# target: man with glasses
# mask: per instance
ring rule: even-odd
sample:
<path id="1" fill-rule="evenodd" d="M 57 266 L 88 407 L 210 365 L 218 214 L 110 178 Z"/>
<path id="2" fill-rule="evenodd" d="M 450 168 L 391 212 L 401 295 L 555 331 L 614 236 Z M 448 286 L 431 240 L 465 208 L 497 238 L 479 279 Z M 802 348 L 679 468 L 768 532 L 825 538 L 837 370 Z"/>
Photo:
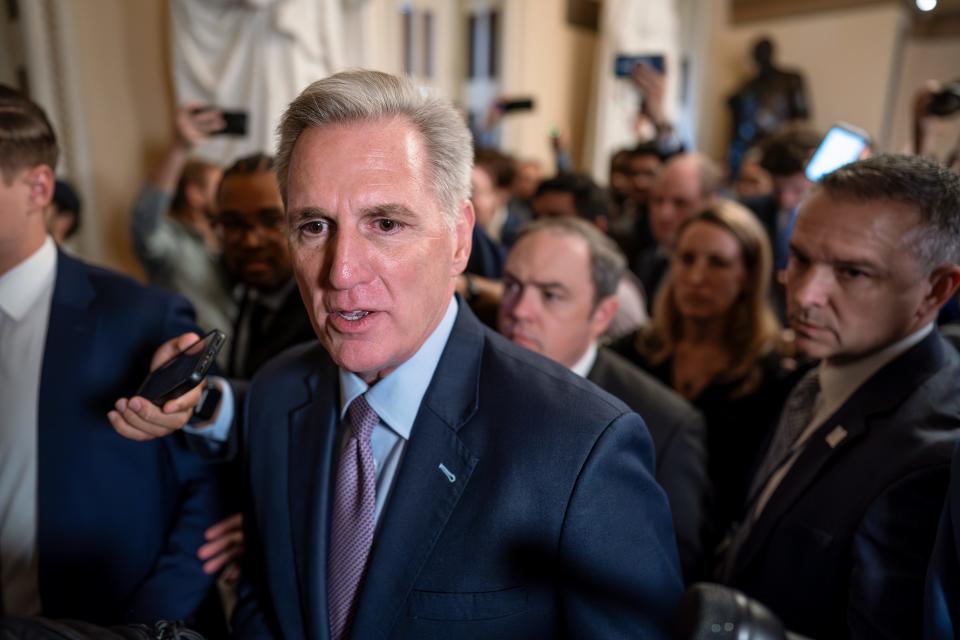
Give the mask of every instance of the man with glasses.
<path id="1" fill-rule="evenodd" d="M 316 338 L 294 281 L 286 236 L 283 207 L 271 156 L 257 154 L 239 159 L 225 172 L 217 196 L 216 226 L 222 236 L 224 259 L 228 269 L 241 284 L 243 291 L 229 352 L 228 367 L 230 375 L 240 379 L 249 379 L 265 361 L 292 345 Z"/>

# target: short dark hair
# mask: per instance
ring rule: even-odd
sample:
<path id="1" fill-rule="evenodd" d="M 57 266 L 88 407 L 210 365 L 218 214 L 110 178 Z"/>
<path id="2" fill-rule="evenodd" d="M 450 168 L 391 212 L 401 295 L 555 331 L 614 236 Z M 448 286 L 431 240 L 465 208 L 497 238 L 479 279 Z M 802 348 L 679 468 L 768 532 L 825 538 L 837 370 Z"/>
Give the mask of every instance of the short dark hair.
<path id="1" fill-rule="evenodd" d="M 575 173 L 564 173 L 542 181 L 538 187 L 534 197 L 553 192 L 568 193 L 573 196 L 574 205 L 578 217 L 595 222 L 599 218 L 609 218 L 613 210 L 613 203 L 608 192 L 599 186 L 587 175 Z"/>
<path id="2" fill-rule="evenodd" d="M 810 157 L 820 143 L 821 136 L 817 132 L 807 129 L 787 129 L 768 138 L 760 145 L 762 152 L 760 165 L 773 176 L 788 176 L 803 172 Z"/>
<path id="3" fill-rule="evenodd" d="M 523 238 L 539 232 L 545 232 L 570 235 L 584 240 L 588 248 L 591 270 L 591 279 L 594 289 L 594 309 L 602 301 L 616 293 L 619 283 L 626 270 L 626 259 L 620 249 L 612 239 L 600 231 L 597 227 L 582 219 L 566 217 L 541 218 L 524 226 L 518 235 L 513 246 L 517 246 Z"/>
<path id="4" fill-rule="evenodd" d="M 219 197 L 224 181 L 229 177 L 249 175 L 265 172 L 270 172 L 275 170 L 276 162 L 275 157 L 270 155 L 258 152 L 235 160 L 224 172 L 221 178 L 217 191 L 217 197 Z"/>
<path id="5" fill-rule="evenodd" d="M 43 109 L 20 92 L 8 86 L 0 84 L 0 176 L 8 185 L 13 180 L 14 174 L 24 169 L 44 164 L 55 170 L 59 154 L 59 150 L 55 132 Z"/>
<path id="6" fill-rule="evenodd" d="M 665 148 L 655 140 L 642 142 L 629 150 L 629 155 L 630 159 L 647 156 L 653 156 L 660 160 L 661 163 L 665 163 L 673 157 L 682 152 L 678 147 Z"/>
<path id="7" fill-rule="evenodd" d="M 494 148 L 477 147 L 474 153 L 474 165 L 482 168 L 487 172 L 497 189 L 508 189 L 514 181 L 516 173 L 516 162 L 513 157 Z"/>
<path id="8" fill-rule="evenodd" d="M 859 202 L 891 201 L 915 207 L 921 217 L 921 224 L 913 244 L 915 255 L 927 271 L 946 264 L 960 264 L 960 177 L 944 165 L 929 158 L 899 154 L 881 154 L 845 166 L 825 176 L 814 188 L 833 198 L 850 199 Z"/>
<path id="9" fill-rule="evenodd" d="M 275 166 L 275 160 L 274 156 L 262 153 L 255 153 L 238 159 L 224 171 L 223 178 L 239 175 L 247 175 L 264 172 L 268 172 L 274 170 Z"/>
<path id="10" fill-rule="evenodd" d="M 187 187 L 192 185 L 202 188 L 206 188 L 208 183 L 210 170 L 215 168 L 219 165 L 201 160 L 190 160 L 185 165 L 179 177 L 172 201 L 170 206 L 174 210 L 183 210 L 187 205 Z"/>
<path id="11" fill-rule="evenodd" d="M 52 199 L 52 203 L 56 210 L 57 215 L 71 215 L 73 219 L 72 223 L 65 234 L 66 239 L 72 236 L 80 229 L 82 206 L 82 201 L 70 183 L 60 180 L 56 180 Z"/>

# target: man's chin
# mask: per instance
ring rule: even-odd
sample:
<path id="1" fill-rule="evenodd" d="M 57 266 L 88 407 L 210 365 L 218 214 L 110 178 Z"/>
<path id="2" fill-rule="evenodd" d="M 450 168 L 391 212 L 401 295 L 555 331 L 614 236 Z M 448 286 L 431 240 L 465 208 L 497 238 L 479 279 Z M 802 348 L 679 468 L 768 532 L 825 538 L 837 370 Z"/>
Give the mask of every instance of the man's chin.
<path id="1" fill-rule="evenodd" d="M 811 359 L 820 360 L 830 358 L 835 350 L 832 346 L 803 335 L 797 334 L 795 340 L 795 345 L 797 353 Z"/>
<path id="2" fill-rule="evenodd" d="M 383 354 L 370 350 L 369 345 L 356 340 L 327 337 L 321 341 L 323 346 L 337 366 L 358 376 L 369 384 L 385 375 L 395 368 Z"/>

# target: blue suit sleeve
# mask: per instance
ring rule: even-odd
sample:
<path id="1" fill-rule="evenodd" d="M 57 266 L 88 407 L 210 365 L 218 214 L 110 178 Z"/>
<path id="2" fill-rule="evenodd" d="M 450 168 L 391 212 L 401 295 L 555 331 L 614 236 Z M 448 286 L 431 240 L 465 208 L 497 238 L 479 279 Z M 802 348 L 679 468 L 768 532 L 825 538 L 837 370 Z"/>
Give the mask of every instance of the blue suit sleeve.
<path id="1" fill-rule="evenodd" d="M 176 480 L 178 495 L 171 498 L 177 504 L 171 511 L 174 515 L 168 526 L 165 546 L 152 571 L 131 596 L 125 618 L 137 622 L 167 618 L 189 620 L 203 601 L 213 584 L 216 577 L 204 573 L 196 552 L 205 541 L 203 532 L 226 515 L 220 467 L 209 463 L 187 449 L 180 438 L 165 438 L 163 444 L 169 464 L 169 470 Z M 164 327 L 165 340 L 190 331 L 198 331 L 194 321 L 193 309 L 186 300 L 175 296 L 169 306 Z"/>
<path id="2" fill-rule="evenodd" d="M 197 551 L 204 542 L 204 531 L 224 517 L 219 481 L 216 475 L 216 468 L 186 451 L 176 439 L 168 438 L 165 443 L 179 479 L 181 494 L 175 520 L 167 537 L 163 554 L 159 557 L 153 571 L 132 596 L 126 618 L 130 621 L 156 620 L 162 618 L 189 620 L 203 601 L 216 578 L 203 573 L 201 561 L 197 557 Z"/>
<path id="3" fill-rule="evenodd" d="M 665 494 L 653 478 L 653 445 L 641 418 L 631 413 L 623 415 L 609 424 L 593 447 L 580 472 L 568 506 L 561 538 L 561 563 L 567 574 L 561 577 L 561 599 L 564 618 L 570 638 L 667 638 L 669 624 L 682 592 L 682 584 L 670 511 Z"/>

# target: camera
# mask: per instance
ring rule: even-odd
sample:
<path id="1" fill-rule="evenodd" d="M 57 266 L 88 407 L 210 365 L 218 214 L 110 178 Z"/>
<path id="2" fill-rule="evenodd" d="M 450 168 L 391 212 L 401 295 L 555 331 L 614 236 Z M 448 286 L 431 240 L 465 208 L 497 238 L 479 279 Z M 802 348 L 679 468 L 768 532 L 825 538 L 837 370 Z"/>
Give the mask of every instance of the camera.
<path id="1" fill-rule="evenodd" d="M 932 96 L 928 104 L 927 109 L 929 114 L 943 117 L 952 115 L 960 110 L 960 79 L 958 79 L 946 84 L 943 89 Z"/>

